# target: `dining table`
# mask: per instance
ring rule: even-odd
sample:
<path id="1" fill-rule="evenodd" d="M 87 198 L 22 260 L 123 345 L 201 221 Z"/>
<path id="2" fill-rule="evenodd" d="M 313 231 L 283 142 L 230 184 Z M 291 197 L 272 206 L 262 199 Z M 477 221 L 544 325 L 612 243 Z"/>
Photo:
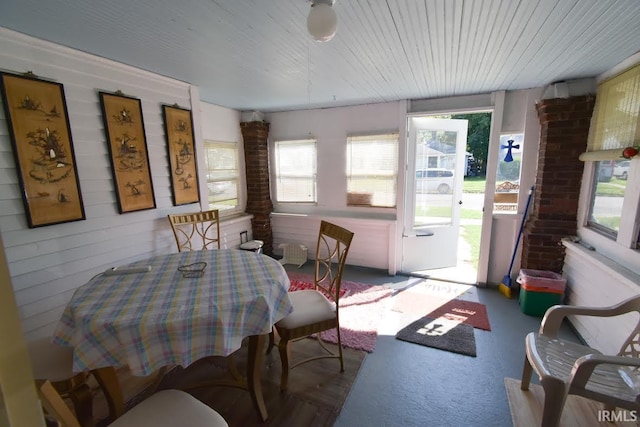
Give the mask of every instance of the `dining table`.
<path id="1" fill-rule="evenodd" d="M 229 385 L 239 386 L 248 390 L 261 419 L 265 422 L 268 417 L 261 386 L 261 378 L 265 341 L 275 323 L 294 310 L 288 295 L 289 278 L 281 263 L 266 255 L 248 251 L 223 249 L 171 253 L 137 261 L 97 275 L 76 290 L 67 305 L 55 329 L 53 343 L 73 347 L 73 370 L 79 372 L 90 370 L 97 374 L 106 370 L 99 368 L 127 366 L 132 375 L 145 376 L 169 366 L 178 365 L 185 367 L 200 359 L 211 356 L 229 356 L 240 348 L 244 339 L 248 337 L 248 355 L 246 379 L 236 377 L 237 382 Z"/>

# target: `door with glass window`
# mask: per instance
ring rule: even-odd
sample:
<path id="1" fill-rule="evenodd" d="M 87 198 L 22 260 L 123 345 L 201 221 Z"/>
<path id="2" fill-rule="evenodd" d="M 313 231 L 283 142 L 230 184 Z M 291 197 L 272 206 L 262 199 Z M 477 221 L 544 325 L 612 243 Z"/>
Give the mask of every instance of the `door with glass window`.
<path id="1" fill-rule="evenodd" d="M 405 214 L 403 219 L 402 260 L 401 270 L 405 273 L 455 266 L 457 262 L 458 239 L 460 231 L 460 219 L 467 136 L 467 120 L 434 118 L 425 116 L 409 116 L 408 121 L 409 132 L 407 146 Z"/>

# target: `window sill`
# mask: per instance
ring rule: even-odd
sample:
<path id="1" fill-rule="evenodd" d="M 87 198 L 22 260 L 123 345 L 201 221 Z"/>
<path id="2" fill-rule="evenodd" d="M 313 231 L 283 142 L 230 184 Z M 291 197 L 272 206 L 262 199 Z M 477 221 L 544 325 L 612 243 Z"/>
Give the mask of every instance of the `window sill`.
<path id="1" fill-rule="evenodd" d="M 230 225 L 252 219 L 253 215 L 252 214 L 242 213 L 237 213 L 226 216 L 221 216 L 220 218 L 220 222 L 221 224 Z"/>
<path id="2" fill-rule="evenodd" d="M 395 215 L 387 214 L 382 214 L 359 212 L 332 211 L 330 212 L 317 212 L 306 214 L 287 212 L 273 212 L 271 216 L 288 217 L 304 217 L 324 219 L 325 218 L 337 218 L 356 219 L 380 221 L 392 222 L 396 222 Z"/>
<path id="3" fill-rule="evenodd" d="M 624 284 L 629 287 L 635 288 L 640 285 L 640 275 L 602 254 L 590 249 L 585 245 L 575 242 L 570 239 L 562 239 L 563 246 L 577 256 L 584 258 L 591 264 L 599 269 L 604 270 L 611 279 Z"/>

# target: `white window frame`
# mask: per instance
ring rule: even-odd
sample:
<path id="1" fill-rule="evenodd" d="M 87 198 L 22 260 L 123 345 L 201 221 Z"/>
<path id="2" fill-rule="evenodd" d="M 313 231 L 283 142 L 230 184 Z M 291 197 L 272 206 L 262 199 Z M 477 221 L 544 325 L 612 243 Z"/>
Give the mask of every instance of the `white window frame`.
<path id="1" fill-rule="evenodd" d="M 635 273 L 640 275 L 640 248 L 638 248 L 638 240 L 640 233 L 640 158 L 636 157 L 631 159 L 622 208 L 621 220 L 618 232 L 615 236 L 610 233 L 603 233 L 596 228 L 588 226 L 589 215 L 591 210 L 591 203 L 595 189 L 595 175 L 597 171 L 595 159 L 586 160 L 581 187 L 578 215 L 578 226 L 577 235 L 587 244 L 594 247 L 596 251 Z M 640 55 L 635 55 L 632 61 L 621 65 L 600 76 L 599 81 L 612 77 L 630 66 L 640 62 Z M 602 148 L 606 149 L 611 147 L 603 146 Z"/>
<path id="2" fill-rule="evenodd" d="M 278 140 L 274 142 L 274 154 L 273 158 L 274 180 L 274 199 L 276 203 L 281 204 L 313 205 L 317 204 L 317 140 L 314 138 L 309 138 L 305 139 L 285 140 Z M 290 147 L 296 145 L 305 145 L 312 146 L 313 151 L 312 170 L 308 171 L 300 169 L 298 173 L 294 175 L 288 174 L 281 171 L 280 157 L 279 152 L 283 147 Z M 285 197 L 282 193 L 281 178 L 288 178 L 299 178 L 311 180 L 311 198 L 303 200 L 301 199 L 297 200 Z"/>
<path id="3" fill-rule="evenodd" d="M 382 208 L 395 208 L 397 204 L 398 176 L 399 140 L 399 135 L 396 131 L 386 133 L 361 135 L 350 135 L 347 139 L 347 169 L 346 174 L 348 195 L 347 196 L 347 205 L 350 207 L 356 206 Z M 395 142 L 395 158 L 393 162 L 393 170 L 383 174 L 379 173 L 367 174 L 366 177 L 373 179 L 382 179 L 393 182 L 392 204 L 377 204 L 374 198 L 370 200 L 359 200 L 366 196 L 370 198 L 376 191 L 369 191 L 363 195 L 357 191 L 349 192 L 350 183 L 352 179 L 358 179 L 358 175 L 353 174 L 350 166 L 353 161 L 353 153 L 351 148 L 354 143 L 363 143 L 377 141 L 381 140 L 391 141 Z"/>
<path id="4" fill-rule="evenodd" d="M 239 145 L 237 142 L 233 142 L 209 140 L 204 140 L 204 154 L 206 170 L 205 172 L 206 186 L 206 203 L 209 209 L 218 209 L 220 217 L 226 217 L 235 215 L 241 212 L 241 200 L 242 196 L 240 186 L 241 175 L 240 177 Z M 223 177 L 219 179 L 215 179 L 209 178 L 210 172 L 215 170 L 210 167 L 208 160 L 207 150 L 216 146 L 235 150 L 235 169 L 226 169 Z M 226 182 L 228 181 L 235 182 L 236 191 L 236 205 L 227 209 L 219 209 L 220 205 L 211 204 L 209 196 L 209 185 L 218 182 Z M 221 200 L 223 203 L 225 200 Z"/>
<path id="5" fill-rule="evenodd" d="M 524 148 L 526 139 L 523 131 L 518 132 L 500 133 L 500 141 L 498 145 L 499 151 L 499 158 L 497 162 L 497 169 L 499 169 L 503 161 L 502 159 L 506 153 L 507 149 L 503 148 L 509 139 L 514 139 L 515 145 L 519 145 L 519 148 L 512 150 L 512 155 L 514 151 L 519 152 L 520 158 L 520 164 L 517 180 L 503 179 L 501 185 L 497 184 L 500 171 L 496 170 L 496 183 L 494 193 L 493 213 L 504 214 L 517 214 L 520 200 L 522 171 L 525 160 L 525 150 Z M 501 190 L 500 187 L 514 187 Z"/>

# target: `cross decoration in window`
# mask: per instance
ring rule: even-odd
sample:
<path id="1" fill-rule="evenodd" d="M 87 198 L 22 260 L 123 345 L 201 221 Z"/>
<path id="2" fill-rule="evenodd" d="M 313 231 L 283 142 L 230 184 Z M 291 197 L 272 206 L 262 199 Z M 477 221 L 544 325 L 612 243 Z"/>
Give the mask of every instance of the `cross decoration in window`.
<path id="1" fill-rule="evenodd" d="M 514 140 L 511 139 L 507 141 L 508 145 L 501 145 L 501 149 L 507 149 L 507 151 L 506 155 L 504 159 L 505 162 L 513 162 L 512 149 L 519 149 L 521 145 L 517 144 L 514 145 Z"/>

